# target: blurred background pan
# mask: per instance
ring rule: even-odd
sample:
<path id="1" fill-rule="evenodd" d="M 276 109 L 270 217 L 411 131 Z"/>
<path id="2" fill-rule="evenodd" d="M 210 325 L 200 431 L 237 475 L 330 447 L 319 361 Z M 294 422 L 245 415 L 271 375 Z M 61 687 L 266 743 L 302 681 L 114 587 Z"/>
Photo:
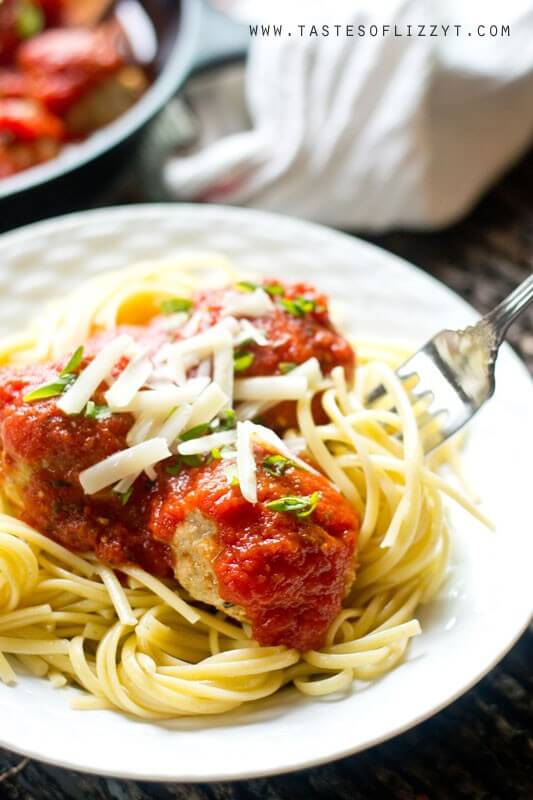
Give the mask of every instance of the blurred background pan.
<path id="1" fill-rule="evenodd" d="M 55 159 L 0 181 L 0 230 L 6 230 L 28 222 L 84 207 L 122 172 L 135 153 L 135 148 L 144 129 L 191 75 L 211 66 L 242 58 L 247 48 L 248 31 L 244 26 L 211 8 L 207 0 L 142 0 L 143 19 L 126 31 L 129 37 L 152 35 L 153 43 L 152 68 L 154 79 L 149 89 L 133 107 L 115 121 L 97 132 L 84 142 L 66 149 Z M 133 0 L 119 0 L 118 5 L 137 5 Z"/>

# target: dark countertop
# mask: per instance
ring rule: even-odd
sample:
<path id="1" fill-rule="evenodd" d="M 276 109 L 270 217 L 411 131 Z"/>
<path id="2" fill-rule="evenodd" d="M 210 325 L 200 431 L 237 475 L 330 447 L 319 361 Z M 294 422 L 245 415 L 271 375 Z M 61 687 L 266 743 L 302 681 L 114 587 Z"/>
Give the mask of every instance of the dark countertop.
<path id="1" fill-rule="evenodd" d="M 66 798 L 100 800 L 144 800 L 148 798 L 181 798 L 189 800 L 310 800 L 316 798 L 347 800 L 446 800 L 465 798 L 472 800 L 533 799 L 533 675 L 531 670 L 533 635 L 532 627 L 499 665 L 469 693 L 440 713 L 414 729 L 386 743 L 336 763 L 287 776 L 228 784 L 184 785 L 138 783 L 86 776 L 49 766 L 0 750 L 0 797 L 15 800 Z M 376 243 L 407 258 L 447 284 L 483 313 L 533 270 L 533 152 L 499 184 L 464 222 L 438 234 L 394 234 L 373 239 Z M 533 308 L 512 328 L 509 339 L 533 373 Z"/>

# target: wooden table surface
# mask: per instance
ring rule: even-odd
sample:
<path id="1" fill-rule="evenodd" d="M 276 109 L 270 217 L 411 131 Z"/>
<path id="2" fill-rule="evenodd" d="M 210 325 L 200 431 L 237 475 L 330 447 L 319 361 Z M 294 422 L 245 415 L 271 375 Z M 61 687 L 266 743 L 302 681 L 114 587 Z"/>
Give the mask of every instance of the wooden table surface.
<path id="1" fill-rule="evenodd" d="M 383 745 L 323 767 L 275 778 L 226 784 L 190 785 L 136 783 L 82 775 L 56 768 L 0 750 L 0 797 L 13 800 L 67 798 L 90 800 L 144 800 L 148 798 L 202 800 L 311 800 L 317 798 L 347 800 L 449 800 L 461 798 L 480 800 L 531 800 L 533 796 L 533 678 L 532 674 L 533 630 L 528 631 L 500 664 L 470 692 L 427 722 Z M 428 235 L 400 233 L 372 239 L 378 244 L 401 255 L 442 280 L 483 313 L 533 270 L 533 153 L 524 159 L 485 199 L 467 219 L 447 231 Z M 513 327 L 509 339 L 533 372 L 533 308 Z"/>

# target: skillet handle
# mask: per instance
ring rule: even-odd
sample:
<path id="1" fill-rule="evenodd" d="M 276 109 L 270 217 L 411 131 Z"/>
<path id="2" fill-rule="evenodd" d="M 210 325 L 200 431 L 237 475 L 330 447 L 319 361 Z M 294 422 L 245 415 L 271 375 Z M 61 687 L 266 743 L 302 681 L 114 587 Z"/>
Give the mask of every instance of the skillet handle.
<path id="1" fill-rule="evenodd" d="M 199 32 L 190 68 L 189 75 L 193 75 L 212 67 L 234 61 L 244 60 L 248 51 L 250 39 L 248 26 L 218 11 L 211 6 L 208 0 L 191 0 L 201 3 L 201 8 Z"/>

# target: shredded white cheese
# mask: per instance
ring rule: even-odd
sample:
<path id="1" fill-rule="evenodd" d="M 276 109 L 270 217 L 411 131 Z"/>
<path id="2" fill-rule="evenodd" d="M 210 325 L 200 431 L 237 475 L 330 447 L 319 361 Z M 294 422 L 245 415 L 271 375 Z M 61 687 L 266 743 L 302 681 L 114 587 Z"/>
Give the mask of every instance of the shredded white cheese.
<path id="1" fill-rule="evenodd" d="M 105 393 L 105 398 L 110 407 L 120 409 L 126 407 L 148 379 L 152 371 L 152 363 L 145 353 L 130 362 L 118 377 L 109 390 Z"/>
<path id="2" fill-rule="evenodd" d="M 224 308 L 222 312 L 222 316 L 249 317 L 258 317 L 270 314 L 274 306 L 270 297 L 263 289 L 258 288 L 252 292 L 228 292 L 224 299 Z"/>
<path id="3" fill-rule="evenodd" d="M 225 346 L 227 339 L 228 327 L 222 322 L 188 339 L 181 340 L 169 346 L 169 351 L 172 357 L 173 355 L 182 357 L 189 354 L 193 354 L 197 360 L 204 358 L 210 355 L 220 348 Z"/>
<path id="4" fill-rule="evenodd" d="M 296 367 L 290 372 L 290 376 L 304 377 L 308 380 L 308 385 L 313 388 L 323 380 L 323 377 L 319 361 L 316 357 L 312 357 Z"/>
<path id="5" fill-rule="evenodd" d="M 308 387 L 308 382 L 305 376 L 296 376 L 292 374 L 277 376 L 264 376 L 239 379 L 235 381 L 234 400 L 259 401 L 273 401 L 296 400 L 305 397 Z"/>
<path id="6" fill-rule="evenodd" d="M 308 386 L 315 389 L 323 379 L 320 365 L 317 359 L 313 357 L 293 369 L 289 374 L 290 377 L 304 377 L 308 382 Z M 261 415 L 279 403 L 279 398 L 272 400 L 242 402 L 236 409 L 236 415 L 239 420 L 252 420 Z"/>
<path id="7" fill-rule="evenodd" d="M 284 437 L 283 441 L 286 446 L 291 453 L 296 456 L 303 452 L 307 449 L 307 444 L 305 438 L 302 436 L 292 435 Z"/>
<path id="8" fill-rule="evenodd" d="M 277 400 L 273 402 L 267 402 L 263 403 L 259 402 L 243 402 L 238 405 L 235 411 L 237 419 L 242 421 L 251 420 L 261 416 L 261 414 L 277 404 Z"/>
<path id="9" fill-rule="evenodd" d="M 154 421 L 151 417 L 144 415 L 140 415 L 136 420 L 128 432 L 126 439 L 128 445 L 132 446 L 140 443 L 151 437 L 155 425 Z"/>
<path id="10" fill-rule="evenodd" d="M 211 359 L 207 358 L 200 361 L 197 368 L 196 373 L 197 377 L 211 377 L 212 370 Z"/>
<path id="11" fill-rule="evenodd" d="M 150 382 L 165 381 L 175 382 L 179 385 L 183 385 L 186 381 L 186 369 L 184 359 L 180 354 L 175 352 L 172 344 L 166 343 L 153 355 L 154 368 Z"/>
<path id="12" fill-rule="evenodd" d="M 211 422 L 223 408 L 227 405 L 228 397 L 216 383 L 211 383 L 202 393 L 194 403 L 192 413 L 187 427 L 192 428 L 198 425 Z"/>
<path id="13" fill-rule="evenodd" d="M 264 333 L 247 319 L 242 319 L 240 322 L 240 332 L 236 337 L 234 343 L 236 347 L 240 346 L 246 342 L 251 341 L 255 342 L 258 346 L 265 346 L 269 344 L 269 342 Z"/>
<path id="14" fill-rule="evenodd" d="M 80 413 L 104 379 L 110 385 L 104 396 L 112 411 L 132 413 L 134 421 L 126 437 L 128 448 L 112 455 L 79 474 L 80 482 L 86 494 L 93 494 L 109 486 L 119 493 L 127 492 L 143 471 L 153 480 L 158 476 L 153 465 L 177 452 L 184 456 L 204 454 L 221 448 L 221 458 L 235 460 L 235 469 L 243 497 L 250 503 L 257 503 L 257 481 L 254 443 L 260 443 L 292 460 L 310 473 L 316 471 L 299 457 L 270 429 L 252 423 L 248 420 L 285 400 L 294 401 L 304 398 L 310 386 L 319 388 L 323 378 L 318 359 L 312 358 L 284 375 L 234 379 L 234 349 L 249 340 L 262 347 L 270 345 L 267 336 L 248 319 L 270 313 L 274 307 L 271 299 L 263 289 L 250 292 L 235 292 L 227 294 L 221 322 L 197 334 L 200 317 L 194 323 L 176 318 L 175 324 L 183 323 L 190 336 L 173 343 L 165 343 L 150 357 L 127 335 L 119 336 L 103 348 L 60 399 L 58 405 L 67 414 Z M 239 419 L 236 430 L 219 431 L 181 442 L 179 437 L 183 432 L 212 422 L 222 410 L 233 407 L 235 401 L 241 401 L 235 410 Z M 125 356 L 131 360 L 114 382 L 110 376 L 114 367 Z M 197 377 L 188 379 L 187 372 L 195 366 Z"/>
<path id="15" fill-rule="evenodd" d="M 82 488 L 86 494 L 93 494 L 137 472 L 147 469 L 162 460 L 172 455 L 164 438 L 154 438 L 127 449 L 115 453 L 98 463 L 80 473 L 79 477 Z"/>
<path id="16" fill-rule="evenodd" d="M 193 410 L 193 405 L 187 404 L 179 408 L 172 413 L 159 430 L 158 436 L 166 440 L 169 447 L 173 445 L 181 432 L 183 432 L 189 421 Z"/>
<path id="17" fill-rule="evenodd" d="M 228 399 L 228 407 L 232 407 L 233 398 L 234 376 L 234 365 L 233 342 L 232 337 L 228 330 L 226 334 L 226 342 L 219 350 L 215 352 L 213 362 L 214 366 L 213 373 L 213 380 L 221 389 L 226 395 Z"/>
<path id="18" fill-rule="evenodd" d="M 220 321 L 219 325 L 230 333 L 233 338 L 237 337 L 241 329 L 242 321 L 237 320 L 234 316 L 226 316 Z"/>
<path id="19" fill-rule="evenodd" d="M 124 334 L 111 341 L 101 350 L 81 373 L 73 384 L 61 397 L 57 404 L 59 408 L 67 414 L 80 414 L 98 387 L 124 355 L 133 342 L 131 337 Z"/>
<path id="20" fill-rule="evenodd" d="M 237 473 L 240 489 L 243 496 L 247 501 L 253 504 L 257 503 L 257 491 L 256 464 L 253 449 L 252 434 L 254 426 L 250 422 L 246 421 L 237 423 Z"/>
<path id="21" fill-rule="evenodd" d="M 219 432 L 189 440 L 181 443 L 177 449 L 179 454 L 186 455 L 190 455 L 206 453 L 216 448 L 225 447 L 234 443 L 237 436 L 236 431 L 227 431 Z"/>
<path id="22" fill-rule="evenodd" d="M 139 471 L 128 476 L 120 481 L 113 487 L 113 491 L 119 494 L 123 494 L 128 491 L 135 481 L 139 476 L 142 473 Z"/>
<path id="23" fill-rule="evenodd" d="M 184 386 L 180 387 L 170 385 L 166 388 L 140 391 L 133 399 L 124 410 L 136 413 L 143 413 L 158 417 L 165 416 L 178 406 L 196 400 L 211 382 L 207 377 L 190 379 Z"/>
<path id="24" fill-rule="evenodd" d="M 176 312 L 167 316 L 164 321 L 163 326 L 165 330 L 174 330 L 182 327 L 186 323 L 189 318 L 189 314 L 186 312 Z"/>

